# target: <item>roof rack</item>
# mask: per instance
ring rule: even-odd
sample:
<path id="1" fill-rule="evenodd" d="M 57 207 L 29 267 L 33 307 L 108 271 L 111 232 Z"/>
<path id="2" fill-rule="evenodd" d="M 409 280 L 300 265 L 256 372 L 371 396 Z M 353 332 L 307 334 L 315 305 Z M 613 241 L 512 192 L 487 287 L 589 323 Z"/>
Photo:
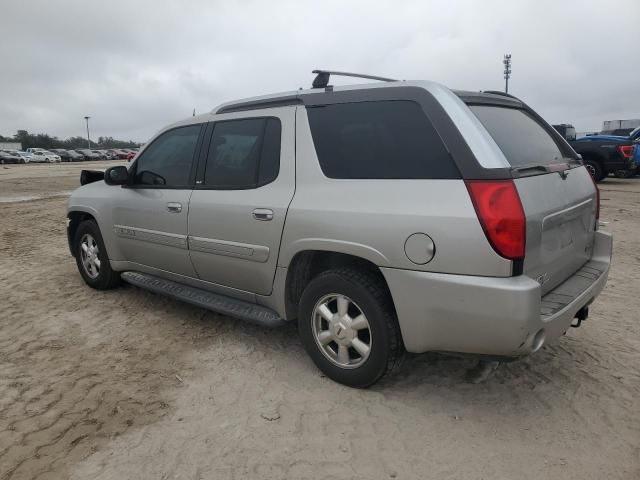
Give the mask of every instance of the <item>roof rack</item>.
<path id="1" fill-rule="evenodd" d="M 383 81 L 388 82 L 399 81 L 396 79 L 370 75 L 354 73 L 325 70 L 316 69 L 311 72 L 317 75 L 312 84 L 312 88 L 325 88 L 328 86 L 330 75 L 351 77 Z"/>
<path id="2" fill-rule="evenodd" d="M 514 99 L 519 100 L 517 97 L 511 94 L 505 92 L 493 90 L 486 90 L 481 93 L 487 93 L 492 94 L 509 97 Z"/>

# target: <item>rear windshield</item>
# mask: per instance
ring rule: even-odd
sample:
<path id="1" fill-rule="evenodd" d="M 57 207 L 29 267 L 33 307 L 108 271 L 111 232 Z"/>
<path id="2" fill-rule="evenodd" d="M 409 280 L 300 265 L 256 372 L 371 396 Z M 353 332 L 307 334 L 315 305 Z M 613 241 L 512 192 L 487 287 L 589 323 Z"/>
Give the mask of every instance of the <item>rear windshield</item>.
<path id="1" fill-rule="evenodd" d="M 482 105 L 471 105 L 470 108 L 492 137 L 504 154 L 510 165 L 516 167 L 534 165 L 542 165 L 556 163 L 562 161 L 563 155 L 555 141 L 541 125 L 525 111 L 521 109 Z"/>

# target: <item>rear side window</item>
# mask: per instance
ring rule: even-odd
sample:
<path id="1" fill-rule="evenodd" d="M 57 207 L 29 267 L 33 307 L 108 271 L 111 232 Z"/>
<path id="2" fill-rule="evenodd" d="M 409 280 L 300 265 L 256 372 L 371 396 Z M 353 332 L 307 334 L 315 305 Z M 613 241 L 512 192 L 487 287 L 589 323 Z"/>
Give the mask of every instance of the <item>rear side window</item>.
<path id="1" fill-rule="evenodd" d="M 275 118 L 257 118 L 217 122 L 214 128 L 207 159 L 204 184 L 211 187 L 225 188 L 229 189 L 238 188 L 252 188 L 269 183 L 277 177 L 279 170 L 281 134 L 281 128 L 280 121 Z"/>
<path id="2" fill-rule="evenodd" d="M 323 172 L 328 178 L 345 179 L 449 179 L 460 178 L 460 173 L 433 126 L 416 102 L 399 100 L 336 104 L 317 107 L 309 107 L 307 111 L 315 148 Z"/>
<path id="3" fill-rule="evenodd" d="M 470 108 L 492 137 L 502 151 L 511 166 L 517 167 L 550 164 L 562 161 L 563 155 L 555 141 L 542 125 L 541 125 L 525 111 L 515 108 L 481 105 L 471 105 Z"/>

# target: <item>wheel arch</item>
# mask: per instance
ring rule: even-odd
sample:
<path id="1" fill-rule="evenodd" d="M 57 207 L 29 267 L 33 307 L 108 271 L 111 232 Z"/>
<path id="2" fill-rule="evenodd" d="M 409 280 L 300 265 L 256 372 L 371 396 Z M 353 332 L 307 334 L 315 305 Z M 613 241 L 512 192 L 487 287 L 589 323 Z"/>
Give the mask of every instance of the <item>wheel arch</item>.
<path id="1" fill-rule="evenodd" d="M 75 258 L 75 253 L 73 247 L 73 241 L 78 227 L 84 220 L 92 220 L 98 223 L 98 220 L 95 212 L 87 208 L 79 208 L 75 207 L 67 212 L 67 231 L 68 245 L 71 253 Z"/>
<path id="2" fill-rule="evenodd" d="M 311 280 L 321 273 L 333 269 L 347 267 L 366 272 L 380 279 L 388 294 L 392 305 L 393 301 L 388 284 L 378 265 L 370 260 L 361 256 L 332 250 L 303 250 L 297 252 L 290 261 L 287 270 L 284 293 L 286 319 L 291 320 L 296 319 L 298 315 L 298 304 L 305 288 Z"/>
<path id="3" fill-rule="evenodd" d="M 603 154 L 599 152 L 591 150 L 586 151 L 581 153 L 582 159 L 585 161 L 590 160 L 598 163 L 603 171 L 606 170 L 604 165 L 606 160 Z"/>

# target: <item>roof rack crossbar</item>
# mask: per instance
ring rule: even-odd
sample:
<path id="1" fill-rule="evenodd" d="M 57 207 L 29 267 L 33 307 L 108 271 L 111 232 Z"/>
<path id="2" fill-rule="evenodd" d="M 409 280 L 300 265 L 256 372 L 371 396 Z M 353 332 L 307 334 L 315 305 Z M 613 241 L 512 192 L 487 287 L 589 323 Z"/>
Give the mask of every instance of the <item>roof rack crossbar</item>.
<path id="1" fill-rule="evenodd" d="M 395 79 L 383 77 L 356 73 L 333 71 L 327 70 L 321 70 L 317 69 L 312 71 L 312 73 L 317 74 L 312 84 L 312 88 L 324 88 L 328 86 L 330 75 L 350 77 L 360 78 L 388 82 L 399 81 Z"/>
<path id="2" fill-rule="evenodd" d="M 488 93 L 497 95 L 504 96 L 519 100 L 517 97 L 511 94 L 505 92 L 494 90 L 486 90 L 482 92 L 484 93 Z"/>

